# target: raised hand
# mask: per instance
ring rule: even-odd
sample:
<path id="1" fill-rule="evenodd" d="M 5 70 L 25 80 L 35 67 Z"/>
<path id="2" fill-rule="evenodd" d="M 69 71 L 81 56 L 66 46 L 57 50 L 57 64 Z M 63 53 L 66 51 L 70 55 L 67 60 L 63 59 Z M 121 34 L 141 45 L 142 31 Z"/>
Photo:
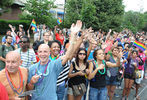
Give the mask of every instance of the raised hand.
<path id="1" fill-rule="evenodd" d="M 123 52 L 119 52 L 118 57 L 119 58 L 121 59 L 123 56 Z"/>
<path id="2" fill-rule="evenodd" d="M 75 34 L 78 33 L 81 29 L 82 25 L 82 21 L 78 20 L 77 21 L 75 25 L 74 22 L 71 26 L 70 31 L 71 29 L 71 33 Z"/>

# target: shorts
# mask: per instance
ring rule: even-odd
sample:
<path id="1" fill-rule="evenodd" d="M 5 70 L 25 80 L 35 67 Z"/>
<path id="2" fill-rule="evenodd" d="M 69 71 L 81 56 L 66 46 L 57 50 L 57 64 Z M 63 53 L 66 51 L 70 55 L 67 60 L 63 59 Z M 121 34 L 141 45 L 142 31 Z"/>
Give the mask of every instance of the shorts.
<path id="1" fill-rule="evenodd" d="M 67 92 L 67 94 L 72 95 L 73 95 L 73 91 L 71 87 L 68 87 Z"/>
<path id="2" fill-rule="evenodd" d="M 109 85 L 118 85 L 117 76 L 112 76 L 110 77 L 106 76 L 106 84 Z"/>
<path id="3" fill-rule="evenodd" d="M 138 84 L 140 84 L 143 79 L 144 73 L 144 71 L 143 70 L 139 70 L 139 71 L 141 74 L 141 78 L 137 79 L 135 79 L 135 83 Z"/>
<path id="4" fill-rule="evenodd" d="M 134 74 L 132 73 L 133 74 L 127 73 L 125 73 L 124 76 L 124 78 L 132 80 L 135 80 Z"/>

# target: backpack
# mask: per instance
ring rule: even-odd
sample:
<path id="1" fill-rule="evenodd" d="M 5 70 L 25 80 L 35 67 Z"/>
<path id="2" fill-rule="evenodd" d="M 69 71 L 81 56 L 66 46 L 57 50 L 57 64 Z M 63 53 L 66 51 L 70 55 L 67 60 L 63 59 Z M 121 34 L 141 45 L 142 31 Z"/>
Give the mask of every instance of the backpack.
<path id="1" fill-rule="evenodd" d="M 2 45 L 2 57 L 5 58 L 4 55 L 5 45 Z M 15 48 L 12 44 L 11 46 L 14 51 L 15 49 Z"/>

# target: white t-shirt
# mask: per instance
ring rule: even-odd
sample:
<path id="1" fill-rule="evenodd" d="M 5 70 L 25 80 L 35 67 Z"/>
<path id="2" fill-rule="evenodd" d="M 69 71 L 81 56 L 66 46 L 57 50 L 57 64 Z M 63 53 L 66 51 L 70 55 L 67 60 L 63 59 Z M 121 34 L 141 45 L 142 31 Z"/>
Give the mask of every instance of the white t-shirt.
<path id="1" fill-rule="evenodd" d="M 33 49 L 28 49 L 28 51 L 27 52 L 23 52 L 22 53 L 21 48 L 19 48 L 15 50 L 16 52 L 20 53 L 21 57 L 22 62 L 23 60 L 21 67 L 29 68 L 32 64 L 36 62 L 36 57 L 35 53 Z"/>

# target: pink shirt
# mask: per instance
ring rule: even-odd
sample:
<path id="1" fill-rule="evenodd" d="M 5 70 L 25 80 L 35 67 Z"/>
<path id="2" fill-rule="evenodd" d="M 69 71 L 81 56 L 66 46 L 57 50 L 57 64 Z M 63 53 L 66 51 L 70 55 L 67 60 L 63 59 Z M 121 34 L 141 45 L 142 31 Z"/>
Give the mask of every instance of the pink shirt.
<path id="1" fill-rule="evenodd" d="M 113 43 L 112 39 L 111 41 L 107 40 L 106 43 L 107 47 L 105 49 L 105 53 L 109 53 L 107 52 L 110 51 L 113 44 Z"/>
<path id="2" fill-rule="evenodd" d="M 139 55 L 145 64 L 146 57 L 144 53 L 139 53 Z M 138 69 L 140 70 L 144 70 L 144 65 L 139 65 Z"/>

